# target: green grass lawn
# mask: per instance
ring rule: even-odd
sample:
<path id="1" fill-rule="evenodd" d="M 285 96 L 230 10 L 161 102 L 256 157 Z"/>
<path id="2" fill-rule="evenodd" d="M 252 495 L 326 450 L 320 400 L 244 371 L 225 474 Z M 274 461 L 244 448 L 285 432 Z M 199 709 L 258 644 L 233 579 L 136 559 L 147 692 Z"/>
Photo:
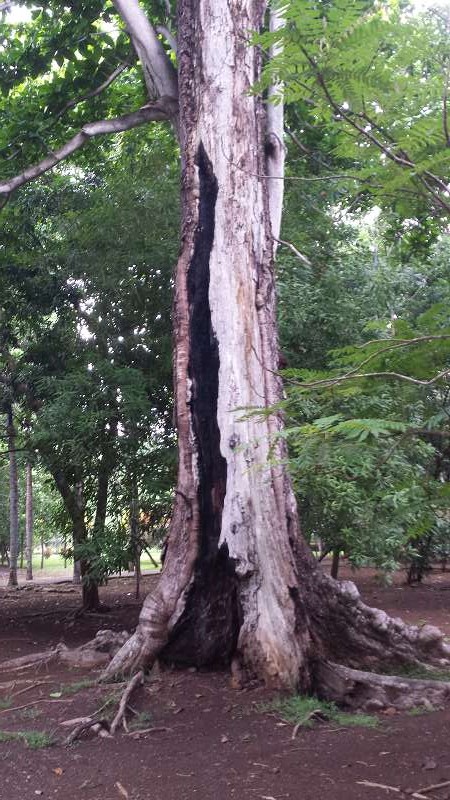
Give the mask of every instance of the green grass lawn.
<path id="1" fill-rule="evenodd" d="M 63 557 L 58 553 L 52 553 L 48 558 L 44 558 L 44 563 L 43 572 L 54 572 L 63 571 L 65 566 Z M 155 569 L 156 567 L 151 561 L 147 554 L 143 554 L 141 558 L 141 570 L 144 571 Z M 35 551 L 33 555 L 33 571 L 38 572 L 40 571 L 41 563 L 41 555 L 39 551 Z M 160 552 L 156 547 L 150 551 L 158 566 L 160 563 Z M 66 568 L 70 570 L 72 569 L 72 561 L 67 559 Z"/>

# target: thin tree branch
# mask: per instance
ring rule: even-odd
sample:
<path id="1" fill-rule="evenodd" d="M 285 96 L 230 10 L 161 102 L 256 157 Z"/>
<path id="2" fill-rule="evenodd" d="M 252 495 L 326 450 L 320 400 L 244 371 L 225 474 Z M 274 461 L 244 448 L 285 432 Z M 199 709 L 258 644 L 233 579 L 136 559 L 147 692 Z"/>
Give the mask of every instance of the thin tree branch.
<path id="1" fill-rule="evenodd" d="M 443 126 L 445 141 L 447 146 L 450 146 L 450 136 L 448 122 L 448 73 L 445 80 L 443 95 L 443 106 L 442 110 L 443 122 Z"/>
<path id="2" fill-rule="evenodd" d="M 346 179 L 366 183 L 366 180 L 354 175 L 344 174 L 340 174 L 321 176 L 308 177 L 302 176 L 295 176 L 275 175 L 260 173 L 255 173 L 245 169 L 237 163 L 232 161 L 226 154 L 222 148 L 223 154 L 229 164 L 250 177 L 254 177 L 262 179 L 287 181 L 310 182 L 320 182 L 330 180 L 341 180 Z"/>
<path id="3" fill-rule="evenodd" d="M 404 374 L 393 372 L 354 373 L 350 373 L 336 378 L 324 379 L 311 382 L 300 382 L 289 379 L 289 382 L 295 384 L 297 387 L 310 389 L 319 388 L 330 388 L 343 382 L 350 380 L 373 378 L 385 378 L 398 380 L 407 382 L 415 385 L 427 387 L 450 375 L 450 369 L 446 369 L 428 380 L 420 380 Z"/>
<path id="4" fill-rule="evenodd" d="M 406 346 L 429 341 L 450 339 L 450 334 L 442 334 L 440 335 L 426 335 L 409 339 L 394 338 L 389 340 L 390 344 L 387 349 L 392 349 L 397 346 Z M 362 349 L 371 344 L 381 343 L 383 339 L 373 339 L 357 346 L 358 349 Z M 385 350 L 377 351 L 377 355 Z"/>
<path id="5" fill-rule="evenodd" d="M 386 346 L 372 353 L 352 370 L 340 377 L 345 378 L 350 377 L 358 372 L 372 360 L 382 354 L 400 348 L 428 341 L 450 339 L 450 334 L 446 335 L 440 335 L 417 337 L 413 339 L 397 341 Z"/>
<path id="6" fill-rule="evenodd" d="M 123 72 L 131 67 L 131 63 L 127 62 L 123 62 L 106 78 L 102 84 L 86 93 L 85 95 L 79 98 L 68 101 L 60 111 L 54 116 L 54 122 L 55 122 L 70 109 L 75 107 L 79 104 L 90 98 L 98 96 L 110 86 Z"/>
<path id="7" fill-rule="evenodd" d="M 273 237 L 278 243 L 287 247 L 292 251 L 301 262 L 308 266 L 311 266 L 311 261 L 305 256 L 290 242 L 280 239 L 276 239 Z"/>
<path id="8" fill-rule="evenodd" d="M 163 25 L 157 25 L 156 28 L 157 33 L 164 37 L 170 48 L 176 56 L 177 52 L 177 41 L 176 37 L 170 30 L 167 26 Z"/>
<path id="9" fill-rule="evenodd" d="M 174 115 L 173 98 L 163 98 L 138 110 L 122 116 L 110 119 L 105 119 L 84 125 L 81 130 L 60 148 L 54 151 L 37 164 L 28 168 L 12 178 L 0 184 L 0 195 L 8 195 L 21 186 L 36 179 L 65 159 L 82 147 L 92 138 L 97 136 L 122 132 L 152 121 L 167 121 Z"/>

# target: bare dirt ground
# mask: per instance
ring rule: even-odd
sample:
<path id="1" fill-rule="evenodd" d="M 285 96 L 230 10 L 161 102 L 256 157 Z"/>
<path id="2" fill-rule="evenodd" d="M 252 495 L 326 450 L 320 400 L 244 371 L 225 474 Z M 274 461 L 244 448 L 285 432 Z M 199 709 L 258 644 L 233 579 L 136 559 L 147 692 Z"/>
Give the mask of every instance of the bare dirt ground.
<path id="1" fill-rule="evenodd" d="M 108 701 L 113 704 L 121 686 L 79 685 L 96 674 L 54 666 L 39 670 L 0 674 L 0 731 L 18 732 L 47 731 L 58 743 L 45 749 L 32 749 L 22 741 L 0 741 L 0 800 L 30 800 L 37 797 L 71 800 L 279 800 L 375 800 L 414 797 L 413 791 L 435 800 L 450 799 L 450 709 L 419 715 L 383 714 L 378 728 L 339 728 L 327 722 L 299 731 L 293 740 L 293 724 L 286 724 L 278 715 L 260 709 L 271 697 L 261 687 L 239 692 L 231 688 L 228 674 L 164 670 L 135 692 L 128 718 L 151 730 L 137 739 L 120 732 L 113 739 L 87 738 L 67 748 L 61 744 L 68 731 L 60 725 L 61 721 L 90 714 Z M 79 605 L 79 589 L 66 584 L 12 592 L 0 591 L 0 663 L 11 658 L 51 647 L 61 641 L 72 647 L 88 640 L 101 628 L 132 630 L 136 623 L 140 604 L 133 597 L 133 579 L 112 580 L 102 591 L 102 600 L 111 606 L 110 613 L 73 619 L 70 615 Z M 437 573 L 419 588 L 404 587 L 400 575 L 391 587 L 383 587 L 371 570 L 353 574 L 345 566 L 340 575 L 355 579 L 365 600 L 411 622 L 439 624 L 450 635 L 450 574 Z M 149 576 L 144 579 L 145 591 L 158 578 Z M 448 782 L 448 786 L 427 790 L 429 786 Z M 396 792 L 372 784 L 380 784 L 402 790 Z"/>

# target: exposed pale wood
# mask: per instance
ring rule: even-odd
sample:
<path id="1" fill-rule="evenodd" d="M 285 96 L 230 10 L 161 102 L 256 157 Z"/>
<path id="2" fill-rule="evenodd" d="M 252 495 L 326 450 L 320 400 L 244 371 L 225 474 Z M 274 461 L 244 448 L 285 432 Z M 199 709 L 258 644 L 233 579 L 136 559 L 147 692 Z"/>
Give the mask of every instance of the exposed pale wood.
<path id="1" fill-rule="evenodd" d="M 134 47 L 140 59 L 149 96 L 152 100 L 165 95 L 176 98 L 178 93 L 176 72 L 159 39 L 156 32 L 147 16 L 137 0 L 113 0 L 114 5 L 125 23 Z"/>
<path id="2" fill-rule="evenodd" d="M 437 783 L 423 787 L 417 790 L 419 794 L 420 793 L 424 794 L 432 791 L 450 786 L 450 780 L 448 780 L 443 782 Z"/>

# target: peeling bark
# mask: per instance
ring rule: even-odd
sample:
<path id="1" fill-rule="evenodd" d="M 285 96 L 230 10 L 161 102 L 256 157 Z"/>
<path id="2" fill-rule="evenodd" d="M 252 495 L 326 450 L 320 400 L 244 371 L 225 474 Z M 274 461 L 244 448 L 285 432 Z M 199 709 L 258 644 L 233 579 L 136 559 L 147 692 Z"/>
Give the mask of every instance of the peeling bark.
<path id="1" fill-rule="evenodd" d="M 367 703 L 371 694 L 387 703 L 409 691 L 391 685 L 380 676 L 367 674 L 365 679 L 347 670 L 368 669 L 400 663 L 408 665 L 449 663 L 450 652 L 438 630 L 413 628 L 363 604 L 353 583 L 339 583 L 321 574 L 299 531 L 297 511 L 290 479 L 283 465 L 283 445 L 274 443 L 283 421 L 278 415 L 263 413 L 281 399 L 273 268 L 274 240 L 278 235 L 282 196 L 275 179 L 260 177 L 283 169 L 282 139 L 272 140 L 281 123 L 250 90 L 261 71 L 260 52 L 249 44 L 242 32 L 260 30 L 265 18 L 264 0 L 180 0 L 178 7 L 179 118 L 182 161 L 182 215 L 181 250 L 177 266 L 174 311 L 174 363 L 179 464 L 175 501 L 162 576 L 155 591 L 145 600 L 137 630 L 104 671 L 104 679 L 150 666 L 156 658 L 200 666 L 231 663 L 242 678 L 255 677 L 275 687 L 339 695 L 347 704 Z"/>
<path id="2" fill-rule="evenodd" d="M 280 399 L 282 386 L 276 374 L 278 362 L 272 258 L 273 246 L 267 183 L 253 176 L 266 173 L 266 113 L 261 100 L 248 92 L 260 71 L 260 53 L 235 32 L 238 18 L 240 30 L 257 30 L 264 23 L 264 2 L 186 1 L 180 2 L 178 33 L 180 132 L 183 161 L 182 190 L 182 247 L 177 269 L 175 308 L 175 380 L 180 459 L 176 499 L 163 574 L 156 592 L 145 601 L 136 635 L 111 664 L 110 673 L 150 663 L 160 649 L 164 658 L 190 663 L 211 664 L 237 657 L 246 671 L 279 686 L 311 685 L 307 659 L 311 642 L 291 541 L 301 548 L 293 493 L 283 467 L 266 468 L 272 436 L 282 424 L 276 418 L 247 415 L 244 421 L 242 408 L 264 408 Z"/>

